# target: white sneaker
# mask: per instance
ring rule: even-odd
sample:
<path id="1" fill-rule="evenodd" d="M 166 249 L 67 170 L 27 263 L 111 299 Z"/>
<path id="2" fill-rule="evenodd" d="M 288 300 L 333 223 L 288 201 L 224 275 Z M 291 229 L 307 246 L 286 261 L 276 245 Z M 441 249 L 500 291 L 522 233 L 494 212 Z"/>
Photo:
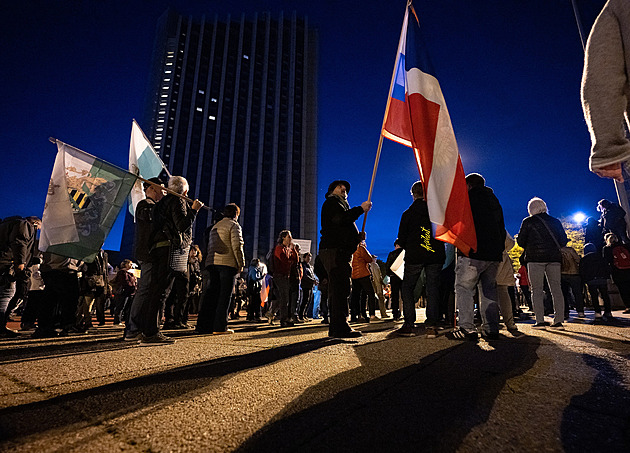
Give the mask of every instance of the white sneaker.
<path id="1" fill-rule="evenodd" d="M 602 318 L 602 314 L 600 313 L 595 313 L 595 318 L 598 319 Z"/>

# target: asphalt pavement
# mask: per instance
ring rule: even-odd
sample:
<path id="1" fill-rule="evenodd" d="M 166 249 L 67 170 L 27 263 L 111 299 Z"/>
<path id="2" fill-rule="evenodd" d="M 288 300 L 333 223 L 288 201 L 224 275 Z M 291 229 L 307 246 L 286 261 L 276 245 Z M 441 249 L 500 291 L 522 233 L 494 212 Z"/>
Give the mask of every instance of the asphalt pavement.
<path id="1" fill-rule="evenodd" d="M 601 323 L 588 310 L 586 319 L 571 318 L 564 331 L 533 330 L 529 319 L 517 323 L 523 335 L 516 338 L 503 329 L 498 340 L 473 342 L 453 340 L 443 332 L 436 339 L 427 339 L 420 325 L 414 338 L 398 337 L 394 331 L 401 325 L 390 321 L 355 325 L 365 336 L 351 341 L 327 338 L 327 327 L 317 320 L 288 329 L 238 320 L 230 321 L 233 335 L 194 335 L 191 330 L 165 332 L 178 340 L 174 345 L 142 347 L 122 340 L 122 329 L 109 325 L 90 330 L 88 334 L 49 339 L 30 339 L 27 332 L 16 339 L 0 339 L 0 451 L 13 452 L 301 452 L 405 452 L 410 451 L 511 452 L 537 451 L 600 452 L 630 452 L 630 316 L 615 312 L 616 322 Z"/>

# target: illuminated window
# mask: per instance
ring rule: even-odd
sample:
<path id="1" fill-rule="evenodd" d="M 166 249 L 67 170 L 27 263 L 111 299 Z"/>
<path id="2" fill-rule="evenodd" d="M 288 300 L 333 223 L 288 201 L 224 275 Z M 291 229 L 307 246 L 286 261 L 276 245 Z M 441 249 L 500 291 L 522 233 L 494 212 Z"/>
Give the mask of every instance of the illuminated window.
<path id="1" fill-rule="evenodd" d="M 196 111 L 201 112 L 203 111 L 201 107 L 197 107 L 196 110 Z"/>
<path id="2" fill-rule="evenodd" d="M 217 99 L 216 98 L 212 98 L 211 101 L 216 103 L 217 101 Z"/>
<path id="3" fill-rule="evenodd" d="M 199 90 L 199 94 L 205 94 L 204 90 Z"/>
<path id="4" fill-rule="evenodd" d="M 168 97 L 168 94 L 165 94 L 161 95 L 162 98 L 164 98 Z"/>
<path id="5" fill-rule="evenodd" d="M 248 55 L 243 55 L 244 60 L 245 59 L 249 59 Z"/>
<path id="6" fill-rule="evenodd" d="M 213 121 L 216 120 L 215 116 L 209 116 L 209 119 Z"/>

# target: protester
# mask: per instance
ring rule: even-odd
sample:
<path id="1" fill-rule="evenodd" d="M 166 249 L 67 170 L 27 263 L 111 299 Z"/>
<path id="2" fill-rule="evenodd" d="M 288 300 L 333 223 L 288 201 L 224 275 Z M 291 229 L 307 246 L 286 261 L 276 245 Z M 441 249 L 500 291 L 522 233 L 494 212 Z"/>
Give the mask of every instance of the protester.
<path id="1" fill-rule="evenodd" d="M 247 284 L 249 299 L 247 311 L 247 321 L 260 322 L 261 320 L 261 308 L 262 304 L 261 297 L 261 293 L 263 285 L 263 280 L 265 275 L 263 266 L 258 258 L 253 258 L 248 269 L 247 280 Z"/>
<path id="2" fill-rule="evenodd" d="M 630 90 L 630 80 L 628 74 L 630 67 L 630 3 L 625 0 L 608 0 L 593 26 L 586 47 L 581 96 L 585 119 L 591 136 L 592 144 L 589 166 L 592 171 L 602 177 L 607 177 L 623 181 L 621 164 L 630 159 L 630 143 L 622 126 L 628 119 L 628 101 L 627 94 Z"/>
<path id="3" fill-rule="evenodd" d="M 301 262 L 302 270 L 302 278 L 300 283 L 302 291 L 302 300 L 298 314 L 298 319 L 309 319 L 313 317 L 312 309 L 313 305 L 313 289 L 317 282 L 313 267 L 310 263 L 313 255 L 309 252 L 305 252 L 302 257 L 303 261 Z"/>
<path id="4" fill-rule="evenodd" d="M 17 331 L 7 328 L 7 321 L 10 313 L 9 306 L 11 299 L 16 295 L 16 288 L 20 287 L 25 296 L 27 290 L 26 285 L 30 276 L 29 266 L 31 265 L 31 259 L 35 253 L 36 232 L 42 221 L 36 217 L 23 218 L 19 217 L 10 217 L 3 220 L 0 224 L 0 338 L 8 338 L 20 336 Z"/>
<path id="5" fill-rule="evenodd" d="M 329 290 L 328 297 L 329 321 L 329 336 L 336 338 L 347 338 L 360 337 L 361 333 L 352 329 L 347 321 L 348 311 L 348 298 L 350 294 L 351 276 L 351 262 L 352 256 L 360 241 L 358 229 L 354 223 L 360 215 L 368 212 L 372 205 L 370 201 L 365 201 L 359 206 L 351 208 L 347 201 L 347 196 L 350 190 L 349 182 L 342 180 L 336 180 L 329 185 L 321 211 L 321 236 L 319 248 L 322 262 L 328 275 Z"/>
<path id="6" fill-rule="evenodd" d="M 401 308 L 400 297 L 402 289 L 402 279 L 390 269 L 400 254 L 403 250 L 400 245 L 400 244 L 397 238 L 394 243 L 394 251 L 389 252 L 386 263 L 387 275 L 389 277 L 391 289 L 390 302 L 393 317 L 394 321 L 399 321 L 401 318 Z"/>
<path id="7" fill-rule="evenodd" d="M 352 271 L 351 276 L 352 282 L 351 303 L 350 307 L 351 315 L 351 322 L 365 322 L 369 323 L 371 318 L 375 316 L 375 305 L 376 301 L 371 276 L 369 265 L 373 258 L 366 247 L 365 240 L 365 234 L 364 232 L 359 234 L 362 239 L 352 257 Z M 369 309 L 369 315 L 365 309 Z"/>
<path id="8" fill-rule="evenodd" d="M 321 324 L 329 324 L 328 297 L 328 276 L 320 257 L 320 255 L 317 255 L 315 260 L 314 269 L 315 274 L 318 280 L 318 289 L 320 292 L 320 300 L 319 311 L 322 317 Z"/>
<path id="9" fill-rule="evenodd" d="M 459 329 L 454 332 L 454 338 L 458 339 L 475 341 L 479 337 L 474 322 L 474 291 L 478 289 L 479 299 L 479 309 L 482 321 L 481 335 L 491 340 L 497 339 L 499 334 L 499 309 L 497 299 L 496 277 L 499 265 L 503 258 L 506 233 L 502 207 L 491 189 L 485 185 L 485 179 L 479 174 L 473 173 L 466 176 L 471 209 L 477 238 L 477 249 L 465 257 L 460 251 L 457 258 L 455 288 L 456 305 L 459 311 Z"/>
<path id="10" fill-rule="evenodd" d="M 427 202 L 424 197 L 424 189 L 421 181 L 416 181 L 411 187 L 411 193 L 413 201 L 409 208 L 402 214 L 399 226 L 397 243 L 405 250 L 404 265 L 404 275 L 402 283 L 402 291 L 404 323 L 397 333 L 402 336 L 415 336 L 416 306 L 417 299 L 414 294 L 417 283 L 423 271 L 426 277 L 426 317 L 425 324 L 427 338 L 433 338 L 437 337 L 437 325 L 439 317 L 439 297 L 440 273 L 446 258 L 445 253 L 444 243 L 435 239 L 429 214 Z"/>
<path id="11" fill-rule="evenodd" d="M 579 317 L 583 319 L 584 315 L 583 282 L 579 274 L 579 269 L 580 257 L 577 253 L 574 248 L 567 245 L 561 249 L 562 258 L 561 269 L 561 284 L 563 295 L 565 302 L 565 309 L 564 316 L 565 320 L 569 318 L 570 303 L 571 297 L 574 302 L 574 307 Z"/>
<path id="12" fill-rule="evenodd" d="M 208 285 L 204 292 L 201 307 L 197 321 L 196 332 L 204 334 L 211 333 L 216 335 L 233 333 L 233 329 L 228 329 L 228 312 L 237 274 L 243 269 L 245 263 L 242 232 L 238 219 L 241 210 L 235 203 L 229 203 L 223 210 L 223 219 L 216 223 L 210 232 L 205 264 L 208 275 Z"/>
<path id="13" fill-rule="evenodd" d="M 597 250 L 596 246 L 590 242 L 584 245 L 584 255 L 580 261 L 579 268 L 580 276 L 587 286 L 594 309 L 596 319 L 602 318 L 601 308 L 599 300 L 600 295 L 604 303 L 604 316 L 605 320 L 612 320 L 611 302 L 607 288 L 607 284 L 610 273 L 609 269 L 601 254 Z"/>
<path id="14" fill-rule="evenodd" d="M 91 312 L 94 305 L 97 319 L 100 326 L 105 325 L 105 298 L 109 288 L 108 277 L 108 254 L 101 249 L 97 254 L 93 262 L 84 264 L 81 270 L 82 276 L 80 280 L 80 297 L 79 310 L 77 318 L 77 326 L 82 329 L 87 329 L 92 326 L 91 317 Z"/>
<path id="15" fill-rule="evenodd" d="M 201 263 L 203 260 L 203 256 L 198 245 L 195 244 L 191 247 L 188 264 L 188 298 L 187 309 L 185 312 L 185 324 L 187 324 L 189 313 L 197 314 L 199 312 L 200 302 L 203 286 L 203 279 L 201 267 Z"/>
<path id="16" fill-rule="evenodd" d="M 606 199 L 603 199 L 599 201 L 597 210 L 601 212 L 600 223 L 604 233 L 612 233 L 616 235 L 622 243 L 626 244 L 630 243 L 627 233 L 627 227 L 625 217 L 626 213 L 621 206 Z"/>
<path id="17" fill-rule="evenodd" d="M 124 320 L 128 318 L 123 314 L 128 311 L 137 289 L 137 278 L 132 274 L 133 263 L 130 259 L 126 259 L 121 262 L 119 270 L 111 283 L 115 290 L 113 305 L 113 325 L 115 326 L 120 325 L 121 319 Z"/>
<path id="18" fill-rule="evenodd" d="M 151 269 L 150 288 L 147 303 L 142 305 L 141 324 L 142 337 L 139 343 L 144 346 L 171 344 L 176 341 L 165 336 L 159 331 L 158 315 L 169 295 L 177 272 L 186 271 L 189 251 L 192 241 L 192 227 L 199 209 L 204 205 L 198 200 L 194 200 L 191 204 L 183 198 L 188 195 L 189 187 L 187 180 L 180 176 L 172 176 L 169 180 L 168 188 L 175 193 L 169 193 L 157 202 L 153 210 L 153 225 L 150 241 L 151 245 L 149 259 L 152 264 Z"/>
<path id="19" fill-rule="evenodd" d="M 605 236 L 606 245 L 603 250 L 603 256 L 604 260 L 608 266 L 610 274 L 619 291 L 619 293 L 626 308 L 624 314 L 630 314 L 630 247 L 626 244 L 620 243 L 616 235 L 608 232 Z"/>
<path id="20" fill-rule="evenodd" d="M 568 243 L 568 239 L 560 221 L 548 214 L 547 205 L 542 199 L 535 197 L 528 202 L 528 211 L 530 216 L 523 220 L 517 238 L 518 244 L 524 248 L 527 259 L 527 269 L 532 295 L 532 300 L 536 321 L 534 328 L 541 328 L 550 327 L 557 330 L 564 330 L 563 324 L 564 316 L 564 299 L 561 288 L 561 266 L 562 258 L 560 249 Z M 554 315 L 554 321 L 551 325 L 544 320 L 544 284 L 545 276 L 553 299 Z"/>
<path id="21" fill-rule="evenodd" d="M 497 271 L 497 295 L 500 311 L 507 330 L 514 336 L 519 336 L 519 331 L 514 320 L 514 312 L 511 299 L 509 292 L 509 288 L 515 285 L 513 266 L 508 252 L 515 246 L 515 241 L 506 231 L 505 248 L 503 252 L 502 261 Z"/>
<path id="22" fill-rule="evenodd" d="M 152 320 L 147 315 L 152 316 L 155 311 L 156 320 L 160 309 L 159 301 L 151 301 L 150 292 L 153 270 L 153 264 L 150 258 L 150 251 L 152 246 L 153 220 L 153 211 L 156 204 L 163 198 L 164 194 L 162 182 L 157 178 L 152 178 L 143 184 L 146 197 L 137 204 L 135 212 L 135 240 L 134 255 L 140 266 L 140 281 L 130 309 L 129 319 L 125 326 L 123 337 L 125 341 L 137 341 L 141 339 L 143 327 L 149 322 L 148 331 L 154 332 Z M 104 323 L 104 316 L 102 322 Z"/>
<path id="23" fill-rule="evenodd" d="M 585 232 L 585 243 L 592 243 L 596 248 L 600 254 L 604 246 L 604 233 L 601 225 L 598 219 L 594 217 L 588 217 L 586 221 Z"/>
<path id="24" fill-rule="evenodd" d="M 380 319 L 385 321 L 388 317 L 383 288 L 383 278 L 381 270 L 376 255 L 372 255 L 372 260 L 369 264 L 370 271 L 372 275 L 372 285 L 376 295 L 379 305 L 380 315 L 381 315 Z M 373 320 L 379 319 L 375 316 L 374 316 Z"/>
<path id="25" fill-rule="evenodd" d="M 295 272 L 294 268 L 297 267 L 299 258 L 292 243 L 292 236 L 290 230 L 284 230 L 279 233 L 276 246 L 273 251 L 273 273 L 272 271 L 274 289 L 282 327 L 292 327 L 295 323 L 293 318 L 297 301 L 297 295 L 291 280 L 295 278 Z"/>

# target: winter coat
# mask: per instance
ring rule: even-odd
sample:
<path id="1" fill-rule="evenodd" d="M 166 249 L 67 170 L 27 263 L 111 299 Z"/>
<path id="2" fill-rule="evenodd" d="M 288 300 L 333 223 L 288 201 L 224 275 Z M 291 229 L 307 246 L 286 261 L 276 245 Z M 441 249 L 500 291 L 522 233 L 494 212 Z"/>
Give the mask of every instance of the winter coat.
<path id="1" fill-rule="evenodd" d="M 238 222 L 230 218 L 224 218 L 216 223 L 209 234 L 207 253 L 205 262 L 206 266 L 213 265 L 221 265 L 239 269 L 243 268 L 245 261 L 243 249 L 244 244 L 241 227 Z"/>
<path id="2" fill-rule="evenodd" d="M 522 222 L 517 240 L 518 244 L 525 249 L 526 257 L 526 262 L 562 262 L 561 253 L 556 242 L 563 248 L 569 241 L 560 221 L 546 213 L 542 213 L 525 218 Z M 555 236 L 556 240 L 555 242 L 543 222 L 544 220 Z"/>
<path id="3" fill-rule="evenodd" d="M 28 267 L 34 251 L 34 247 L 36 236 L 36 228 L 27 220 L 17 216 L 4 219 L 0 224 L 0 270 L 10 267 L 13 262 L 17 266 L 23 264 Z"/>
<path id="4" fill-rule="evenodd" d="M 579 272 L 582 279 L 586 284 L 605 284 L 610 275 L 610 273 L 606 263 L 601 255 L 595 251 L 584 255 L 581 259 L 579 265 Z"/>
<path id="5" fill-rule="evenodd" d="M 502 261 L 505 247 L 505 237 L 506 233 L 502 208 L 492 189 L 485 186 L 471 188 L 468 193 L 477 239 L 477 249 L 469 253 L 469 258 L 486 261 Z"/>
<path id="6" fill-rule="evenodd" d="M 140 201 L 136 207 L 135 222 L 135 250 L 134 248 L 135 258 L 140 262 L 148 262 L 150 258 L 151 240 L 151 236 L 153 229 L 153 210 L 156 204 L 154 200 L 150 198 L 147 198 Z"/>
<path id="7" fill-rule="evenodd" d="M 372 255 L 368 251 L 364 243 L 361 243 L 353 255 L 352 260 L 352 270 L 351 279 L 357 279 L 371 276 L 370 275 L 369 264 L 372 260 Z"/>
<path id="8" fill-rule="evenodd" d="M 416 199 L 407 210 L 403 212 L 399 226 L 398 235 L 398 242 L 405 251 L 405 264 L 443 264 L 446 256 L 445 254 L 444 243 L 435 239 L 432 230 L 432 225 L 430 219 L 426 201 L 422 199 Z"/>
<path id="9" fill-rule="evenodd" d="M 323 203 L 321 213 L 321 237 L 319 247 L 320 250 L 327 249 L 338 249 L 343 251 L 349 256 L 353 254 L 359 243 L 359 232 L 354 222 L 364 213 L 363 209 L 359 206 L 350 208 L 346 200 L 344 200 L 334 195 L 329 195 Z"/>
<path id="10" fill-rule="evenodd" d="M 299 259 L 297 253 L 293 247 L 289 246 L 285 246 L 282 244 L 277 244 L 274 250 L 273 258 L 274 260 L 273 277 L 282 277 L 286 278 L 290 277 L 295 273 L 293 269 L 297 267 Z"/>
<path id="11" fill-rule="evenodd" d="M 161 243 L 169 242 L 174 247 L 184 250 L 190 247 L 192 243 L 192 227 L 198 212 L 190 207 L 192 206 L 185 200 L 172 194 L 168 194 L 159 201 L 155 206 L 153 210 L 152 248 Z"/>
<path id="12" fill-rule="evenodd" d="M 602 252 L 604 261 L 608 267 L 609 272 L 615 282 L 621 282 L 630 281 L 630 269 L 619 269 L 615 266 L 614 262 L 613 249 L 618 246 L 624 248 L 630 252 L 630 247 L 624 244 L 620 243 L 616 243 L 611 246 L 605 246 Z"/>
<path id="13" fill-rule="evenodd" d="M 503 258 L 498 270 L 496 278 L 497 285 L 508 286 L 515 286 L 514 270 L 513 269 L 512 262 L 509 256 L 508 251 L 514 247 L 515 243 L 514 239 L 510 235 L 506 233 L 505 244 L 505 249 L 503 253 Z"/>

